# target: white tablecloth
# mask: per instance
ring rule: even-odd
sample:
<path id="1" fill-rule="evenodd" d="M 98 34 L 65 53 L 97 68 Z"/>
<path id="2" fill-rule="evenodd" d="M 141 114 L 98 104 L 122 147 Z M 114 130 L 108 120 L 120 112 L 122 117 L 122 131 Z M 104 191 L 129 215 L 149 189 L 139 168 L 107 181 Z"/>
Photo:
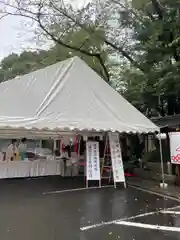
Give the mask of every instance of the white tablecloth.
<path id="1" fill-rule="evenodd" d="M 5 162 L 0 162 L 0 179 L 7 178 L 11 178 L 30 177 L 40 176 L 57 175 L 61 175 L 61 160 L 38 160 L 30 161 L 24 160 L 26 161 L 15 161 L 9 162 L 3 161 Z"/>

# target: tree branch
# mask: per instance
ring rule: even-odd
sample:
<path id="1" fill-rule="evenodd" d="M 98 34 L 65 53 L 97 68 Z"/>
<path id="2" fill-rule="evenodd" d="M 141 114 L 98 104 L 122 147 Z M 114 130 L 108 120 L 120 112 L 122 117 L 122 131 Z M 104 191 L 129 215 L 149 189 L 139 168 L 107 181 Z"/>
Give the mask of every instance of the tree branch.
<path id="1" fill-rule="evenodd" d="M 144 72 L 144 70 L 131 56 L 125 51 L 124 51 L 122 47 L 119 47 L 114 44 L 111 42 L 107 40 L 104 40 L 106 44 L 110 46 L 114 49 L 120 52 L 126 59 L 130 61 L 131 64 L 136 67 L 143 72 Z"/>
<path id="2" fill-rule="evenodd" d="M 126 9 L 128 8 L 123 4 L 119 1 L 121 0 L 112 0 L 110 1 L 118 5 L 122 8 L 126 10 L 126 11 L 130 11 L 131 14 L 134 15 L 134 16 L 139 22 L 143 23 L 142 17 L 141 19 L 136 12 L 132 9 L 128 10 L 130 9 Z"/>
<path id="3" fill-rule="evenodd" d="M 124 51 L 122 47 L 119 47 L 114 44 L 106 39 L 105 39 L 100 36 L 98 36 L 88 29 L 86 27 L 83 23 L 82 25 L 81 22 L 79 20 L 75 19 L 66 12 L 64 11 L 60 13 L 62 13 L 62 14 L 73 22 L 74 22 L 80 27 L 86 31 L 87 33 L 91 35 L 94 34 L 96 38 L 98 38 L 103 41 L 108 45 L 110 46 L 119 52 L 136 67 L 142 71 L 144 72 L 144 68 L 143 70 L 140 65 L 125 51 Z M 56 10 L 58 10 L 57 7 Z M 115 1 L 117 0 L 112 0 Z"/>
<path id="4" fill-rule="evenodd" d="M 102 63 L 101 53 L 99 52 L 100 53 L 94 52 L 96 53 L 89 52 L 84 49 L 66 43 L 49 31 L 47 29 L 42 23 L 41 20 L 41 16 L 45 17 L 45 14 L 41 13 L 41 10 L 43 6 L 43 2 L 40 2 L 39 7 L 39 11 L 37 12 L 32 12 L 27 9 L 25 9 L 21 6 L 14 6 L 10 5 L 8 6 L 12 7 L 17 10 L 15 13 L 10 13 L 10 15 L 21 16 L 23 16 L 32 20 L 38 23 L 39 27 L 56 43 L 61 45 L 65 47 L 82 53 L 83 54 L 88 55 L 86 56 L 96 57 L 100 63 L 103 69 L 106 76 L 106 79 L 109 79 L 109 75 L 105 65 L 103 64 Z M 55 10 L 58 11 L 68 19 L 75 23 L 81 28 L 85 30 L 91 37 L 93 33 L 96 38 L 101 40 L 106 43 L 106 44 L 120 53 L 132 64 L 143 72 L 144 72 L 144 70 L 122 47 L 117 45 L 105 38 L 97 34 L 93 31 L 89 29 L 83 24 L 82 24 L 78 18 L 74 18 L 74 17 L 67 13 L 67 11 L 59 9 Z M 37 3 L 35 6 L 37 7 Z"/>
<path id="5" fill-rule="evenodd" d="M 1 20 L 6 17 L 8 16 L 7 12 L 6 14 L 4 14 L 0 17 L 0 21 Z"/>
<path id="6" fill-rule="evenodd" d="M 69 45 L 65 43 L 58 38 L 57 38 L 52 34 L 48 31 L 47 30 L 42 24 L 40 20 L 40 18 L 38 21 L 39 25 L 44 32 L 49 36 L 50 36 L 53 41 L 58 44 L 60 44 L 60 45 L 75 51 L 80 52 L 88 56 L 92 57 L 96 57 L 99 61 L 104 71 L 105 75 L 106 82 L 107 81 L 111 80 L 110 79 L 109 74 L 105 65 L 103 61 L 100 53 L 91 53 L 87 51 L 86 51 L 81 48 L 82 46 L 80 48 L 78 47 L 74 47 L 76 46 Z"/>
<path id="7" fill-rule="evenodd" d="M 163 12 L 160 5 L 159 0 L 151 0 L 152 4 L 152 5 L 154 9 L 158 15 L 159 20 L 163 20 Z"/>
<path id="8" fill-rule="evenodd" d="M 84 43 L 79 47 L 72 46 L 65 43 L 58 38 L 57 38 L 52 34 L 48 31 L 47 30 L 44 26 L 41 21 L 41 8 L 44 6 L 40 5 L 39 8 L 38 15 L 37 13 L 37 18 L 39 25 L 44 32 L 50 36 L 53 41 L 65 47 L 82 53 L 88 56 L 94 57 L 97 58 L 100 63 L 101 67 L 102 66 L 104 74 L 103 75 L 106 81 L 108 82 L 110 81 L 110 77 L 107 69 L 101 56 L 101 53 L 91 53 L 82 49 L 83 45 L 84 46 L 88 39 L 85 39 Z M 65 13 L 64 11 L 63 14 Z M 93 34 L 95 31 L 94 29 L 94 31 Z M 76 23 L 75 21 L 74 23 Z M 105 73 L 105 77 L 104 75 Z"/>
<path id="9" fill-rule="evenodd" d="M 105 65 L 103 60 L 100 54 L 97 58 L 98 58 L 101 65 L 104 71 L 106 78 L 105 79 L 108 83 L 110 80 L 110 76 L 106 66 Z"/>

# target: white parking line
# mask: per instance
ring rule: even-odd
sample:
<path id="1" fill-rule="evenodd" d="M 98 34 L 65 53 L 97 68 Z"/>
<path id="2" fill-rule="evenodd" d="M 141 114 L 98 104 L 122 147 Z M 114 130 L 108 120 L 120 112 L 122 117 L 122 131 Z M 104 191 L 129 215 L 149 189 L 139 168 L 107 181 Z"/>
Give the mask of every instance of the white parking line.
<path id="1" fill-rule="evenodd" d="M 114 224 L 120 225 L 134 227 L 149 229 L 163 231 L 169 231 L 176 232 L 180 232 L 180 227 L 176 227 L 164 226 L 156 225 L 146 224 L 134 222 L 120 221 L 118 222 L 117 222 Z"/>
<path id="2" fill-rule="evenodd" d="M 54 194 L 58 194 L 72 192 L 84 191 L 87 190 L 85 191 L 96 189 L 106 188 L 110 188 L 114 185 L 105 185 L 107 186 L 95 187 L 82 188 L 68 189 L 55 191 L 45 192 L 41 193 L 44 195 Z"/>
<path id="3" fill-rule="evenodd" d="M 82 227 L 80 229 L 81 231 L 85 231 L 95 228 L 102 227 L 106 225 L 116 224 L 118 222 L 127 221 L 139 218 L 148 216 L 163 212 L 167 210 L 168 211 L 180 208 L 180 206 L 179 205 L 174 207 L 168 208 L 165 210 L 161 210 L 152 212 L 144 213 L 130 217 L 122 218 L 123 219 L 118 219 L 111 221 L 107 222 L 103 222 L 96 224 L 91 225 Z"/>
<path id="4" fill-rule="evenodd" d="M 166 214 L 179 215 L 180 215 L 180 211 L 176 212 L 178 211 L 173 211 L 163 210 L 165 211 L 161 211 L 161 213 Z"/>
<path id="5" fill-rule="evenodd" d="M 152 215 L 156 213 L 157 212 L 150 212 L 148 213 L 141 214 L 134 216 L 133 216 L 129 218 L 123 218 L 107 222 L 102 222 L 98 224 L 91 225 L 80 228 L 81 231 L 84 231 L 95 228 L 107 225 L 110 225 L 115 223 L 119 221 L 127 220 L 131 220 L 133 219 L 142 217 Z"/>
<path id="6" fill-rule="evenodd" d="M 178 198 L 167 195 L 160 193 L 149 190 L 139 187 L 132 185 L 127 185 L 130 187 L 135 189 L 140 190 L 144 192 L 146 192 L 150 194 L 156 195 L 167 199 L 173 200 L 179 202 L 180 202 L 180 198 L 179 200 Z"/>

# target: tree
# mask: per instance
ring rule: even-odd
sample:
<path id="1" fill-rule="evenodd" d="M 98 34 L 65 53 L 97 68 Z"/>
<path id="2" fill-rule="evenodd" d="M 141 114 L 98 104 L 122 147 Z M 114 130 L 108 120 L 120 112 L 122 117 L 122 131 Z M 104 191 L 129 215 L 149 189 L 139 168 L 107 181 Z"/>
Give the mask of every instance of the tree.
<path id="1" fill-rule="evenodd" d="M 179 104 L 179 95 L 180 91 L 179 80 L 179 64 L 180 58 L 179 45 L 180 21 L 179 16 L 180 4 L 179 0 L 134 0 L 130 1 L 104 0 L 95 0 L 84 8 L 78 9 L 66 4 L 62 1 L 40 0 L 35 1 L 29 0 L 14 0 L 11 6 L 7 0 L 0 0 L 5 5 L 4 14 L 20 15 L 32 20 L 38 26 L 41 33 L 43 32 L 48 36 L 57 44 L 77 52 L 96 59 L 102 67 L 104 73 L 109 81 L 109 75 L 117 70 L 108 69 L 102 58 L 102 51 L 104 48 L 97 49 L 84 47 L 89 38 L 102 41 L 109 52 L 117 53 L 128 61 L 129 67 L 128 71 L 124 72 L 121 79 L 125 79 L 128 75 L 132 78 L 130 84 L 124 84 L 130 88 L 124 91 L 129 97 L 133 96 L 134 86 L 143 79 L 143 88 L 137 90 L 137 96 L 141 92 L 143 104 L 152 111 L 156 110 L 160 115 L 179 113 L 180 109 Z M 74 45 L 72 41 L 67 41 L 66 37 L 67 33 L 74 31 L 78 29 L 83 29 L 88 36 L 82 40 L 82 45 Z M 102 29 L 106 32 L 103 35 L 98 31 Z"/>
<path id="2" fill-rule="evenodd" d="M 179 15 L 180 5 L 179 1 L 161 0 L 162 1 L 154 0 L 148 0 L 144 1 L 140 0 L 133 0 L 133 9 L 124 9 L 124 14 L 121 14 L 121 20 L 125 26 L 130 28 L 133 34 L 132 35 L 133 47 L 130 51 L 134 51 L 134 57 L 140 66 L 142 71 L 146 77 L 144 81 L 144 88 L 142 88 L 143 102 L 151 112 L 155 111 L 162 116 L 167 114 L 172 115 L 176 113 L 180 113 L 179 97 L 180 93 L 179 76 L 180 70 L 179 66 L 180 62 L 180 49 L 178 43 L 178 39 L 180 27 Z M 134 78 L 130 76 L 136 85 L 137 81 L 141 82 L 141 79 Z M 131 69 L 133 76 L 135 72 Z M 131 81 L 132 87 L 134 83 Z"/>
<path id="3" fill-rule="evenodd" d="M 180 30 L 180 18 L 179 14 L 180 4 L 178 1 L 169 1 L 165 0 L 160 3 L 152 1 L 153 5 L 151 6 L 154 8 L 156 15 L 154 15 L 155 20 L 151 24 L 151 36 L 150 40 L 146 41 L 146 52 L 145 63 L 147 66 L 147 68 L 151 67 L 151 71 L 149 73 L 149 78 L 148 85 L 155 90 L 156 95 L 161 96 L 161 103 L 164 102 L 163 107 L 163 112 L 169 115 L 173 115 L 175 113 L 180 113 L 179 98 L 180 90 L 179 79 L 180 67 L 179 69 L 180 59 L 180 49 L 178 45 L 173 45 L 174 40 L 179 36 Z"/>
<path id="4" fill-rule="evenodd" d="M 102 57 L 103 49 L 86 49 L 84 46 L 89 37 L 97 40 L 103 41 L 105 45 L 119 52 L 136 66 L 136 63 L 128 52 L 124 50 L 124 42 L 122 48 L 121 44 L 115 43 L 116 38 L 112 32 L 106 32 L 106 35 L 102 36 L 101 31 L 102 27 L 104 29 L 108 25 L 113 25 L 107 23 L 112 20 L 112 16 L 118 14 L 118 8 L 117 10 L 118 4 L 115 3 L 116 6 L 112 5 L 110 1 L 101 1 L 97 0 L 80 9 L 75 8 L 70 5 L 64 3 L 63 0 L 59 1 L 60 0 L 51 1 L 53 0 L 39 0 L 35 1 L 29 0 L 14 0 L 12 4 L 7 0 L 0 0 L 1 5 L 5 7 L 2 11 L 6 16 L 7 14 L 14 15 L 19 15 L 31 20 L 35 23 L 36 27 L 47 36 L 57 44 L 68 48 L 73 51 L 80 52 L 85 55 L 95 58 L 101 65 L 104 70 L 105 75 L 105 79 L 109 80 L 108 71 Z M 78 47 L 71 42 L 66 42 L 64 36 L 71 31 L 71 32 L 78 29 L 83 29 L 87 33 L 87 38 L 83 39 L 84 43 Z M 116 27 L 116 35 L 121 34 L 121 30 L 118 32 Z"/>
<path id="5" fill-rule="evenodd" d="M 70 51 L 66 48 L 60 45 L 56 44 L 48 50 L 42 50 L 34 52 L 30 52 L 24 51 L 20 55 L 12 54 L 2 60 L 0 64 L 0 81 L 5 81 L 9 79 L 13 78 L 19 75 L 23 75 L 30 72 L 47 66 L 74 56 L 77 55 L 80 57 L 92 68 L 100 75 L 104 78 L 104 71 L 102 67 L 99 63 L 96 58 L 88 56 L 82 53 L 74 51 Z M 80 46 L 84 38 L 86 38 L 86 33 L 82 28 L 77 31 L 71 32 L 65 35 L 67 42 L 72 41 L 76 46 Z M 102 41 L 95 41 L 89 38 L 86 42 L 84 46 L 86 49 L 95 48 L 99 49 L 102 48 Z M 102 58 L 105 63 L 107 60 L 107 55 L 105 51 L 102 51 Z"/>

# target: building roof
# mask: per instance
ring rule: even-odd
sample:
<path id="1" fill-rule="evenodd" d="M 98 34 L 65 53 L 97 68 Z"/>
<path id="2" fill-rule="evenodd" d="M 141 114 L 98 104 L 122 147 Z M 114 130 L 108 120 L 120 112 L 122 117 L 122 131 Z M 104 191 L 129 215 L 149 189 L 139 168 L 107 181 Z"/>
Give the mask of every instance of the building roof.
<path id="1" fill-rule="evenodd" d="M 180 114 L 176 114 L 178 115 L 167 116 L 161 117 L 155 117 L 151 119 L 156 125 L 162 128 L 163 127 L 179 127 L 180 125 Z"/>

